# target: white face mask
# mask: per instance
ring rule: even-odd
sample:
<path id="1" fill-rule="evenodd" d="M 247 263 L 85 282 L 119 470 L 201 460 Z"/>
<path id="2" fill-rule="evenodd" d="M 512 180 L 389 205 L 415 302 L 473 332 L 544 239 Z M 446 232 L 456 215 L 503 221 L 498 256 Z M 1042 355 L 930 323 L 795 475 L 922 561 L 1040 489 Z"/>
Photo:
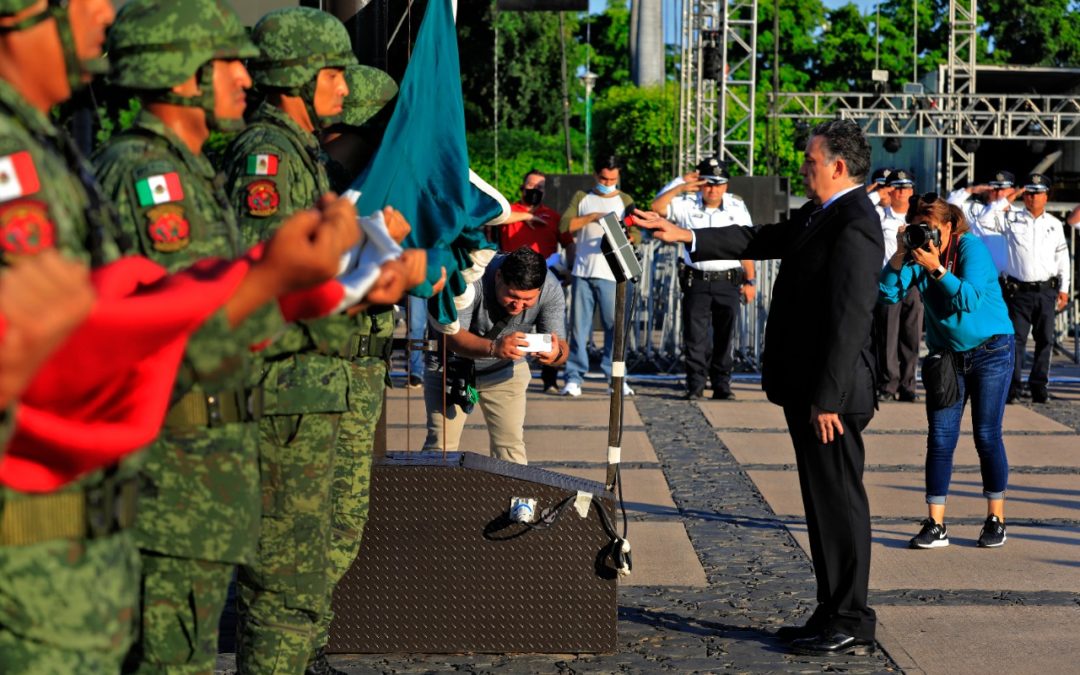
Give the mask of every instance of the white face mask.
<path id="1" fill-rule="evenodd" d="M 596 191 L 601 194 L 605 195 L 610 194 L 616 191 L 616 186 L 611 186 L 605 185 L 601 183 L 597 183 L 595 187 Z"/>

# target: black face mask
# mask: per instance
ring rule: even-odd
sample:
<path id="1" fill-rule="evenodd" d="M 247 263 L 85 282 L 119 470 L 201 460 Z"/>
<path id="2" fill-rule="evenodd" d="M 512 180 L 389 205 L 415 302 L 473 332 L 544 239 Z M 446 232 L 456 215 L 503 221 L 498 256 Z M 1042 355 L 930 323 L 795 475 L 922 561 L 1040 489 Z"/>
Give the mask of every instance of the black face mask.
<path id="1" fill-rule="evenodd" d="M 524 189 L 523 191 L 522 202 L 529 206 L 537 206 L 541 204 L 544 192 L 540 189 Z"/>

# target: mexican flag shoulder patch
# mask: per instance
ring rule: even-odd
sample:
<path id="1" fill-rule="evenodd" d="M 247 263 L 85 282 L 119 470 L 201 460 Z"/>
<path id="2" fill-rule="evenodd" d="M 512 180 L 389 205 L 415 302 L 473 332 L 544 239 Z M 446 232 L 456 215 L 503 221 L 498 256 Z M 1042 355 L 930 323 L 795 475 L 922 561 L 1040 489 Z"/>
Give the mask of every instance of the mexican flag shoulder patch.
<path id="1" fill-rule="evenodd" d="M 173 202 L 180 201 L 184 198 L 184 194 L 181 182 L 177 171 L 155 175 L 136 181 L 136 189 L 139 206 L 144 207 Z"/>
<path id="2" fill-rule="evenodd" d="M 246 171 L 247 175 L 265 176 L 276 176 L 278 172 L 278 164 L 279 162 L 277 154 L 248 154 L 246 162 Z"/>
<path id="3" fill-rule="evenodd" d="M 0 157 L 0 202 L 4 202 L 33 194 L 39 191 L 41 187 L 37 170 L 29 151 L 24 150 Z"/>

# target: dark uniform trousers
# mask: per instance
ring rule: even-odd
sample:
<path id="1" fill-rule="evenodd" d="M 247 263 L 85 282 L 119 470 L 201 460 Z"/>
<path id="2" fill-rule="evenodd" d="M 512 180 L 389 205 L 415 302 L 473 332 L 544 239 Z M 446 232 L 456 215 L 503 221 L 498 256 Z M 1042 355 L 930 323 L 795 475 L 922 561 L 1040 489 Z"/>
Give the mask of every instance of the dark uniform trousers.
<path id="1" fill-rule="evenodd" d="M 912 286 L 900 303 L 876 305 L 874 315 L 874 345 L 878 366 L 878 391 L 893 395 L 902 392 L 915 393 L 919 349 L 923 327 L 923 302 L 918 289 Z"/>
<path id="2" fill-rule="evenodd" d="M 858 638 L 874 639 L 877 615 L 868 605 L 868 585 L 871 550 L 871 531 L 868 499 L 862 481 L 865 457 L 862 432 L 872 419 L 872 414 L 840 414 L 844 435 L 837 435 L 832 443 L 822 444 L 810 426 L 810 405 L 784 405 L 784 412 L 795 451 L 811 552 L 817 584 L 818 607 L 812 621 L 825 621 L 827 626 Z"/>
<path id="3" fill-rule="evenodd" d="M 1015 361 L 1010 391 L 1019 392 L 1022 385 L 1022 374 L 1029 330 L 1034 337 L 1034 359 L 1029 378 L 1029 389 L 1035 390 L 1046 390 L 1053 344 L 1055 307 L 1058 295 L 1054 288 L 1045 287 L 1037 290 L 1018 289 L 1006 298 L 1010 318 L 1014 326 L 1015 338 Z"/>
<path id="4" fill-rule="evenodd" d="M 730 383 L 733 360 L 734 331 L 741 300 L 739 291 L 742 278 L 741 269 L 734 270 L 733 278 L 708 281 L 689 277 L 690 269 L 685 267 L 682 272 L 682 288 L 683 338 L 684 344 L 687 390 L 692 393 L 698 393 L 705 388 L 706 372 L 714 392 L 730 392 Z M 711 350 L 709 342 L 710 326 L 712 330 Z"/>

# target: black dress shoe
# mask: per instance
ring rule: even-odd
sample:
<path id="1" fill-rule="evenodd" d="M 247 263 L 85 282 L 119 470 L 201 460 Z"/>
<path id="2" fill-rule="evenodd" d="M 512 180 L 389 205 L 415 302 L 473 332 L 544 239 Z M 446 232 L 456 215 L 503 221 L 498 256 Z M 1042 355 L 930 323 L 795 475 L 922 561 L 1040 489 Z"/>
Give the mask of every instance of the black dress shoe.
<path id="1" fill-rule="evenodd" d="M 902 402 L 914 402 L 918 400 L 918 396 L 915 392 L 902 390 L 898 394 L 898 400 Z"/>
<path id="2" fill-rule="evenodd" d="M 795 640 L 814 636 L 819 631 L 808 624 L 801 626 L 783 626 L 777 629 L 774 634 L 776 638 L 784 642 L 791 642 Z"/>
<path id="3" fill-rule="evenodd" d="M 1049 399 L 1047 388 L 1035 387 L 1031 389 L 1031 398 L 1033 403 L 1046 403 Z"/>
<path id="4" fill-rule="evenodd" d="M 703 390 L 697 390 L 695 391 L 689 391 L 684 395 L 684 399 L 692 401 L 701 400 L 703 399 Z"/>
<path id="5" fill-rule="evenodd" d="M 728 390 L 729 391 L 715 390 L 712 395 L 711 398 L 715 400 L 732 400 L 736 399 L 736 395 L 732 391 Z"/>
<path id="6" fill-rule="evenodd" d="M 874 640 L 859 638 L 845 634 L 834 629 L 828 629 L 814 636 L 793 640 L 788 647 L 794 653 L 803 655 L 820 656 L 847 655 L 865 655 L 873 653 L 875 646 Z"/>

